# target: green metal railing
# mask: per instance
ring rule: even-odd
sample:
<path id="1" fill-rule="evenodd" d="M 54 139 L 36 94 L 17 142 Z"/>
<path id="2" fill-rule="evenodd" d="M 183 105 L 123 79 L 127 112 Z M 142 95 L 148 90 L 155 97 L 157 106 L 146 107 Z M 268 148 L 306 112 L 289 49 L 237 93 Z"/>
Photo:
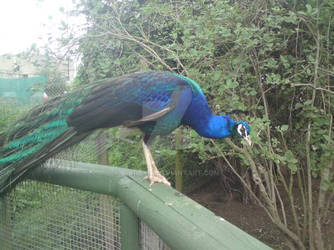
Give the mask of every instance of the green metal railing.
<path id="1" fill-rule="evenodd" d="M 272 249 L 220 217 L 216 216 L 209 210 L 172 188 L 161 184 L 156 184 L 149 189 L 148 181 L 144 180 L 145 172 L 107 166 L 92 164 L 67 161 L 52 161 L 42 167 L 36 168 L 29 178 L 39 181 L 112 196 L 116 198 L 121 202 L 119 206 L 120 242 L 121 249 L 126 250 L 143 249 L 141 237 L 141 230 L 143 222 L 158 235 L 166 245 L 172 249 L 197 250 L 231 249 L 235 250 L 250 249 L 259 250 Z M 1 196 L 0 205 L 0 226 L 5 230 L 0 230 L 0 247 L 5 238 L 12 237 L 8 229 L 8 215 L 6 207 L 6 199 Z M 165 245 L 162 249 L 168 249 Z"/>

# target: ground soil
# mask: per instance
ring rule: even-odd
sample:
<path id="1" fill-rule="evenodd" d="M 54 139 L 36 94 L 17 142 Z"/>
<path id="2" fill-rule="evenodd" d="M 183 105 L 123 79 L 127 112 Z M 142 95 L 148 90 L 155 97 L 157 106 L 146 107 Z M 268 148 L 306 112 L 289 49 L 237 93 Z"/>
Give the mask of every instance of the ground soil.
<path id="1" fill-rule="evenodd" d="M 219 181 L 214 181 L 188 194 L 187 195 L 212 211 L 217 215 L 222 217 L 230 222 L 266 244 L 274 249 L 282 250 L 289 249 L 285 243 L 285 236 L 271 221 L 263 209 L 255 204 L 243 204 L 240 198 L 240 193 L 238 193 L 226 195 L 226 193 L 219 183 Z M 334 236 L 334 230 L 333 223 L 330 223 L 331 227 L 326 230 L 330 230 L 330 237 Z M 332 216 L 334 221 L 334 212 L 331 212 Z"/>

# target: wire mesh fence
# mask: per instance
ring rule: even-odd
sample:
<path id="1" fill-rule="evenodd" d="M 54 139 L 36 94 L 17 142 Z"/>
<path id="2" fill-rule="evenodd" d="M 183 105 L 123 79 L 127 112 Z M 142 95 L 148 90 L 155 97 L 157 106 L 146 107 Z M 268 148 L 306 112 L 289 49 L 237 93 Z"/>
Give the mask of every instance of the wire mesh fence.
<path id="1" fill-rule="evenodd" d="M 11 100 L 15 100 L 22 104 L 30 104 L 34 103 L 35 104 L 42 103 L 43 99 L 43 93 L 47 80 L 46 76 L 40 75 L 42 76 L 35 76 L 29 77 L 26 75 L 10 75 L 4 76 L 6 75 L 0 73 L 0 99 Z"/>
<path id="2" fill-rule="evenodd" d="M 109 249 L 114 250 L 121 249 L 120 236 L 120 228 L 119 201 L 110 196 L 54 185 L 32 181 L 25 181 L 17 186 L 5 199 L 6 207 L 5 221 L 1 222 L 1 234 L 3 237 L 1 245 L 6 249 L 67 249 Z"/>
<path id="3" fill-rule="evenodd" d="M 16 186 L 14 190 L 2 198 L 0 209 L 0 237 L 0 250 L 44 250 L 48 249 L 65 250 L 79 249 L 106 250 L 115 250 L 122 249 L 121 242 L 120 201 L 111 196 L 40 182 L 27 180 Z M 142 221 L 139 220 L 139 226 L 140 230 L 138 234 L 142 250 L 168 250 L 170 249 L 156 233 Z"/>
<path id="4" fill-rule="evenodd" d="M 148 226 L 142 221 L 140 221 L 140 243 L 143 250 L 157 250 L 155 249 L 162 250 L 170 250 L 170 249 L 166 243 Z"/>

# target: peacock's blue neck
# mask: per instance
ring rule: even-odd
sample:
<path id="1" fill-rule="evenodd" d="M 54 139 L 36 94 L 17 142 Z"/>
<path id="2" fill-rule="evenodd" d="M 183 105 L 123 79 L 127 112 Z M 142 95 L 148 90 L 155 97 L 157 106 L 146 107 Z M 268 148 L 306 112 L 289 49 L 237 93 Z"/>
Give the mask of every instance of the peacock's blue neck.
<path id="1" fill-rule="evenodd" d="M 231 136 L 232 129 L 235 123 L 232 119 L 227 116 L 218 116 L 213 114 L 203 94 L 199 93 L 193 96 L 192 101 L 187 110 L 182 120 L 182 124 L 188 125 L 194 129 L 200 136 L 217 139 Z"/>

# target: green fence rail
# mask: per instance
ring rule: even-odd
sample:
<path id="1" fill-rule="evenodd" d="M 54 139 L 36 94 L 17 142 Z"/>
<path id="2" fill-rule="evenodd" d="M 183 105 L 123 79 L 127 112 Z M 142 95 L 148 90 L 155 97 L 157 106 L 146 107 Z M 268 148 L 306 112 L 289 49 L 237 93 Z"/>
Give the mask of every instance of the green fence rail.
<path id="1" fill-rule="evenodd" d="M 34 180 L 113 196 L 118 198 L 121 203 L 119 207 L 121 249 L 128 250 L 145 249 L 141 244 L 140 231 L 141 221 L 155 232 L 171 249 L 197 250 L 216 250 L 231 249 L 235 250 L 250 249 L 259 250 L 272 249 L 222 218 L 215 215 L 209 210 L 172 188 L 161 184 L 155 184 L 151 189 L 144 178 L 146 172 L 93 164 L 55 160 L 35 169 L 29 178 Z M 8 217 L 6 210 L 6 200 L 2 197 L 0 201 L 1 217 L 0 227 L 4 228 L 7 223 Z M 0 246 L 9 230 L 0 230 Z M 161 249 L 169 249 L 162 247 Z"/>

